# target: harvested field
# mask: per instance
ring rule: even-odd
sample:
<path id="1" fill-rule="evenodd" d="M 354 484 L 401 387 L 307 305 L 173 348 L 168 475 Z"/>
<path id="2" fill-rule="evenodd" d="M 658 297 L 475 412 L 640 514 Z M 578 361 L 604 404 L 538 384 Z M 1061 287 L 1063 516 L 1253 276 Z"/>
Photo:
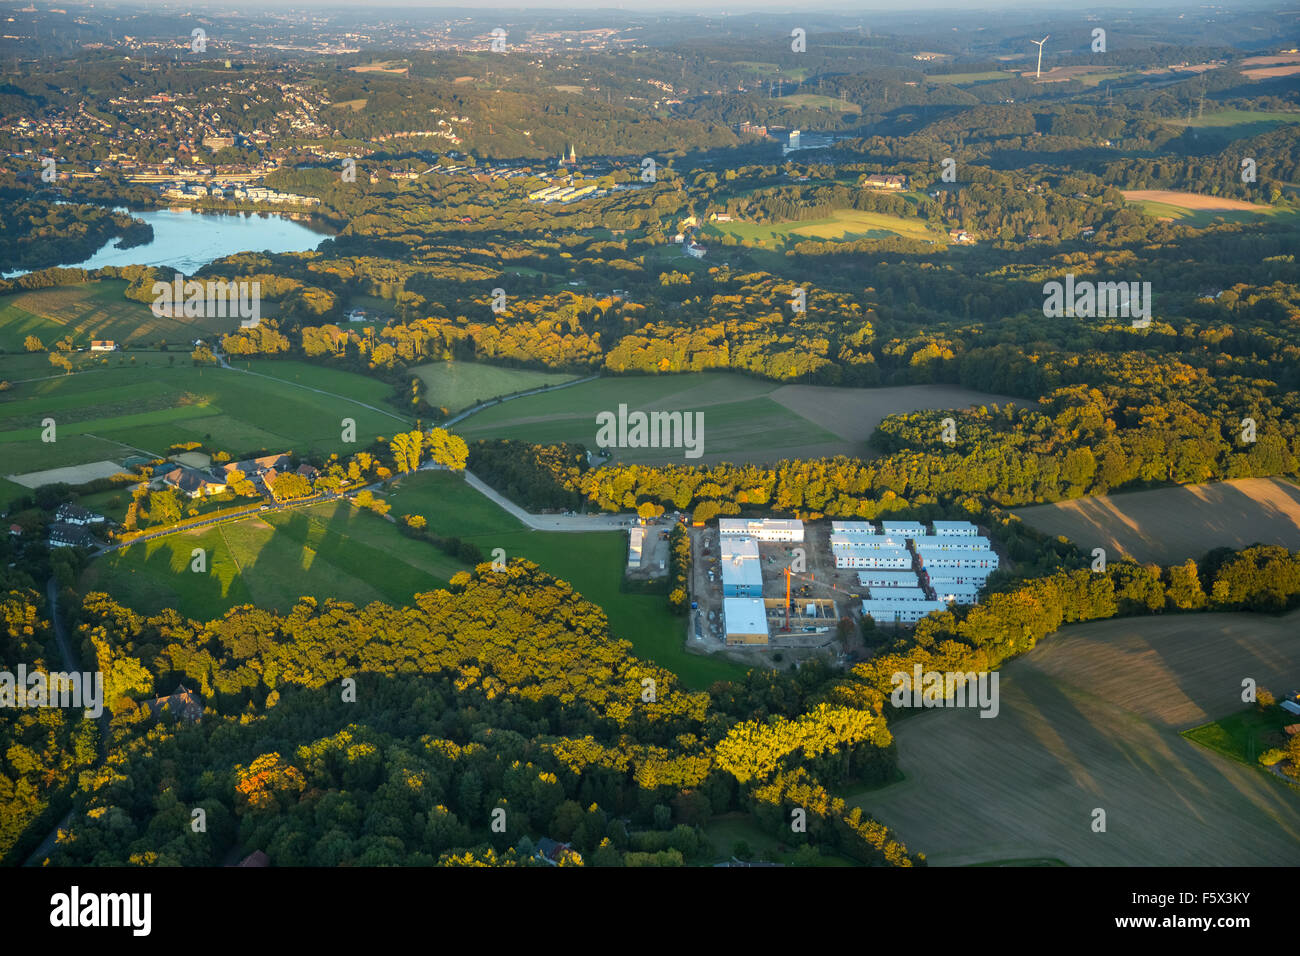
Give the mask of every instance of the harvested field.
<path id="1" fill-rule="evenodd" d="M 1181 737 L 1179 731 L 1240 710 L 1240 679 L 1250 675 L 1262 686 L 1289 687 L 1300 670 L 1299 611 L 1282 618 L 1246 614 L 1184 615 L 1115 620 L 1068 627 L 1001 671 L 999 717 L 983 720 L 973 708 L 940 710 L 894 724 L 904 781 L 852 799 L 895 830 L 911 849 L 926 852 L 932 865 L 957 865 L 1044 856 L 1078 866 L 1293 865 L 1300 848 L 1300 794 L 1259 770 L 1224 757 Z M 1106 833 L 1091 831 L 1093 808 L 1106 810 Z"/>
<path id="2" fill-rule="evenodd" d="M 890 415 L 932 409 L 964 409 L 979 405 L 1014 404 L 1020 407 L 1034 407 L 1037 403 L 1030 400 L 984 393 L 949 385 L 922 385 L 871 389 L 789 385 L 779 388 L 770 395 L 773 400 L 849 442 L 862 443 L 875 431 L 881 421 Z"/>
<path id="3" fill-rule="evenodd" d="M 1256 543 L 1278 545 L 1300 550 L 1300 487 L 1280 479 L 1241 479 L 1233 481 L 1165 488 L 1075 500 L 1014 510 L 1024 522 L 1049 535 L 1064 535 L 1088 553 L 1095 547 L 1105 548 L 1110 559 L 1122 554 L 1140 562 L 1169 564 L 1200 557 L 1218 546 L 1241 548 Z"/>
<path id="4" fill-rule="evenodd" d="M 45 485 L 54 483 L 81 484 L 100 478 L 110 477 L 125 470 L 119 463 L 111 461 L 98 461 L 85 464 L 7 476 L 9 480 L 32 489 Z"/>
<path id="5" fill-rule="evenodd" d="M 1152 202 L 1183 207 L 1192 210 L 1233 210 L 1265 212 L 1267 208 L 1241 200 L 1168 190 L 1125 190 L 1121 192 L 1127 202 Z"/>

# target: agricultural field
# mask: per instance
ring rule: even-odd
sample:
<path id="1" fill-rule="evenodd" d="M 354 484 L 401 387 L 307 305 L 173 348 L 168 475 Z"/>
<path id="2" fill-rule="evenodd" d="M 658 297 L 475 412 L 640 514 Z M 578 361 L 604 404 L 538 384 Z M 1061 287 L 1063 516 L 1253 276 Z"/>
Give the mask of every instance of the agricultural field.
<path id="1" fill-rule="evenodd" d="M 1096 547 L 1105 548 L 1110 559 L 1123 554 L 1139 562 L 1166 565 L 1202 557 L 1216 547 L 1242 548 L 1258 543 L 1300 549 L 1300 487 L 1281 479 L 1258 478 L 1165 488 L 1072 500 L 1015 510 L 1020 519 L 1045 534 L 1066 536 L 1087 553 Z"/>
<path id="2" fill-rule="evenodd" d="M 746 669 L 721 658 L 688 653 L 684 648 L 685 620 L 669 613 L 665 596 L 624 593 L 620 588 L 626 561 L 627 539 L 623 532 L 544 532 L 530 530 L 466 484 L 461 477 L 444 472 L 426 471 L 401 478 L 386 497 L 394 515 L 419 514 L 427 519 L 430 530 L 444 537 L 459 537 L 474 542 L 489 560 L 495 548 L 503 548 L 507 559 L 527 558 L 567 583 L 606 611 L 614 637 L 631 641 L 637 655 L 651 660 L 679 675 L 692 689 L 703 689 L 716 680 L 738 679 Z"/>
<path id="3" fill-rule="evenodd" d="M 75 347 L 88 347 L 93 339 L 110 339 L 124 345 L 165 341 L 189 351 L 189 343 L 214 331 L 229 331 L 237 325 L 237 319 L 184 319 L 155 317 L 147 304 L 125 299 L 122 294 L 129 284 L 124 280 L 104 280 L 95 282 L 0 295 L 0 348 L 7 352 L 22 352 L 27 335 L 35 335 L 48 347 L 66 336 L 71 336 Z"/>
<path id="4" fill-rule="evenodd" d="M 1158 219 L 1167 219 L 1181 225 L 1201 227 L 1220 222 L 1258 222 L 1261 217 L 1294 216 L 1293 210 L 1226 198 L 1166 190 L 1124 190 L 1123 194 L 1126 201 L 1141 208 L 1145 213 Z"/>
<path id="5" fill-rule="evenodd" d="M 341 452 L 354 447 L 341 442 L 340 420 L 346 416 L 356 420 L 358 442 L 390 434 L 403 420 L 394 413 L 369 409 L 352 396 L 363 394 L 369 398 L 388 393 L 384 385 L 356 376 L 297 363 L 259 363 L 259 368 L 303 377 L 302 384 L 212 367 L 193 367 L 186 354 L 138 352 L 110 359 L 110 364 L 85 372 L 18 384 L 0 394 L 0 450 L 7 476 L 93 462 L 114 461 L 140 453 L 164 457 L 170 444 L 195 441 L 239 455 L 261 449 L 292 450 L 299 454 Z M 48 416 L 56 420 L 56 441 L 42 442 L 40 422 Z M 300 387 L 307 379 L 354 394 L 328 393 Z M 13 355 L 0 357 L 0 378 L 14 380 L 8 371 Z M 345 389 L 339 376 L 347 376 L 354 383 Z"/>
<path id="6" fill-rule="evenodd" d="M 446 408 L 449 413 L 454 413 L 484 401 L 537 387 L 562 383 L 577 377 L 571 374 L 509 368 L 471 362 L 438 362 L 415 367 L 411 370 L 427 385 L 426 399 L 432 406 Z"/>
<path id="7" fill-rule="evenodd" d="M 808 240 L 831 241 L 847 241 L 861 239 L 905 238 L 946 242 L 946 233 L 929 226 L 925 221 L 866 211 L 843 209 L 835 211 L 829 218 L 768 224 L 738 222 L 724 223 L 711 222 L 700 230 L 704 235 L 719 238 L 729 235 L 738 241 L 746 241 L 760 245 L 778 247 Z"/>
<path id="8" fill-rule="evenodd" d="M 905 780 L 857 795 L 851 800 L 894 829 L 911 850 L 925 852 L 934 866 L 1048 859 L 1076 866 L 1293 865 L 1300 848 L 1300 793 L 1266 774 L 1185 739 L 1180 732 L 1241 709 L 1241 677 L 1252 676 L 1262 686 L 1288 688 L 1300 670 L 1300 648 L 1294 640 L 1300 612 L 1281 617 L 1244 614 L 1196 614 L 1124 619 L 1068 626 L 1001 670 L 999 716 L 987 720 L 970 708 L 937 710 L 896 722 L 892 727 Z M 1092 832 L 1093 810 L 1106 811 L 1106 832 Z"/>
<path id="9" fill-rule="evenodd" d="M 927 76 L 928 80 L 935 83 L 953 85 L 962 85 L 1001 81 L 1010 79 L 1015 75 L 1005 71 L 983 71 L 981 72 L 953 73 L 949 74 L 934 74 Z"/>
<path id="10" fill-rule="evenodd" d="M 966 408 L 973 404 L 1014 402 L 1028 406 L 1034 403 L 948 386 L 915 386 L 875 389 L 788 385 L 727 373 L 699 373 L 667 376 L 604 378 L 553 392 L 530 396 L 491 407 L 459 423 L 456 430 L 468 440 L 493 437 L 524 439 L 539 442 L 576 441 L 595 451 L 597 411 L 616 412 L 621 402 L 631 409 L 697 411 L 704 413 L 704 441 L 701 462 L 731 461 L 768 462 L 783 458 L 865 454 L 864 443 L 883 418 L 891 414 L 933 408 Z M 682 449 L 618 448 L 616 457 L 629 462 L 685 461 Z"/>

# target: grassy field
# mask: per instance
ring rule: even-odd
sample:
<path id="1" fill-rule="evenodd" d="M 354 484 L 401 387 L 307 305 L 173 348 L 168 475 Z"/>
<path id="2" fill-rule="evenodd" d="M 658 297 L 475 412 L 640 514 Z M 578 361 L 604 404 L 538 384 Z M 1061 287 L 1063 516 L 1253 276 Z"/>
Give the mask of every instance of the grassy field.
<path id="1" fill-rule="evenodd" d="M 1199 194 L 1162 190 L 1125 190 L 1124 195 L 1127 202 L 1142 209 L 1146 214 L 1156 218 L 1167 218 L 1178 224 L 1199 227 L 1204 227 L 1220 222 L 1258 222 L 1266 218 L 1295 218 L 1296 211 L 1285 207 L 1264 205 Z"/>
<path id="2" fill-rule="evenodd" d="M 1293 550 L 1300 549 L 1300 487 L 1280 479 L 1241 479 L 1232 481 L 1158 489 L 1081 499 L 1015 510 L 1024 522 L 1047 534 L 1066 536 L 1086 552 L 1103 546 L 1111 559 L 1124 554 L 1138 561 L 1168 564 L 1200 557 L 1217 546 L 1240 548 L 1256 543 L 1281 545 Z"/>
<path id="3" fill-rule="evenodd" d="M 1183 120 L 1173 121 L 1174 125 L 1202 128 L 1212 128 L 1262 124 L 1270 124 L 1274 126 L 1281 124 L 1300 123 L 1300 112 L 1266 111 L 1229 109 L 1207 114 L 1189 121 Z"/>
<path id="4" fill-rule="evenodd" d="M 1220 754 L 1252 767 L 1258 767 L 1257 757 L 1267 749 L 1284 747 L 1287 739 L 1283 727 L 1300 722 L 1296 716 L 1275 707 L 1266 712 L 1255 706 L 1220 719 L 1183 732 L 1182 736 Z"/>
<path id="5" fill-rule="evenodd" d="M 94 561 L 81 579 L 82 591 L 104 590 L 134 609 L 150 614 L 171 606 L 199 621 L 221 617 L 229 608 L 246 603 L 286 612 L 303 595 L 344 600 L 360 605 L 375 601 L 408 605 L 414 594 L 445 586 L 452 575 L 468 567 L 432 545 L 404 537 L 391 522 L 336 501 L 173 535 L 135 545 Z M 605 610 L 615 637 L 631 641 L 637 654 L 676 672 L 692 689 L 703 689 L 715 681 L 743 677 L 743 667 L 719 658 L 688 654 L 684 648 L 685 621 L 670 614 L 663 596 L 626 594 L 620 590 L 627 542 L 622 532 L 552 533 L 531 531 L 465 484 L 463 478 L 443 472 L 423 472 L 400 479 L 386 495 L 395 518 L 414 513 L 425 516 L 432 532 L 472 540 L 490 561 L 494 548 L 504 549 L 507 559 L 526 558 L 565 582 Z M 207 551 L 208 573 L 200 574 L 188 570 L 195 547 Z"/>
<path id="6" fill-rule="evenodd" d="M 842 209 L 823 219 L 764 224 L 738 222 L 726 223 L 710 223 L 701 230 L 705 235 L 719 237 L 729 235 L 741 241 L 747 241 L 765 246 L 780 246 L 806 240 L 839 241 L 862 239 L 910 238 L 915 239 L 946 239 L 946 234 L 930 227 L 925 221 L 860 210 Z"/>
<path id="7" fill-rule="evenodd" d="M 1240 676 L 1251 675 L 1262 686 L 1287 687 L 1300 667 L 1300 648 L 1294 640 L 1300 612 L 1281 618 L 1243 614 L 1158 616 L 1067 626 L 1028 655 L 1001 668 L 999 717 L 984 720 L 972 708 L 936 710 L 893 725 L 905 781 L 865 793 L 852 800 L 895 830 L 912 851 L 925 851 L 932 865 L 951 865 L 1046 858 L 1076 866 L 1293 865 L 1300 848 L 1300 794 L 1265 775 L 1186 740 L 1180 732 L 1240 707 Z M 1090 829 L 1096 807 L 1106 810 L 1106 833 Z"/>
<path id="8" fill-rule="evenodd" d="M 694 373 L 676 375 L 605 378 L 556 391 L 523 398 L 486 409 L 461 422 L 456 429 L 469 440 L 492 437 L 526 439 L 539 442 L 574 441 L 596 450 L 596 414 L 604 409 L 616 413 L 620 402 L 632 409 L 698 410 L 704 413 L 704 453 L 699 462 L 724 460 L 760 463 L 789 458 L 865 453 L 864 442 L 885 415 L 931 408 L 964 408 L 973 404 L 1015 401 L 1024 407 L 1033 403 L 944 385 L 875 389 L 857 389 L 779 384 L 730 373 Z M 617 457 L 628 462 L 685 461 L 681 449 L 617 449 Z"/>
<path id="9" fill-rule="evenodd" d="M 776 101 L 789 107 L 813 108 L 824 109 L 834 112 L 840 112 L 861 113 L 861 108 L 858 104 L 842 101 L 838 98 L 816 94 L 795 94 L 781 97 Z"/>
<path id="10" fill-rule="evenodd" d="M 411 370 L 427 385 L 426 400 L 435 407 L 443 407 L 454 413 L 486 400 L 541 386 L 557 384 L 573 379 L 574 375 L 522 369 L 507 368 L 471 362 L 438 362 L 415 367 Z"/>
<path id="11" fill-rule="evenodd" d="M 489 560 L 494 548 L 503 548 L 507 559 L 527 558 L 570 585 L 606 611 L 614 636 L 632 642 L 638 655 L 676 672 L 691 688 L 703 689 L 714 681 L 741 677 L 745 669 L 724 659 L 686 653 L 684 646 L 685 622 L 670 613 L 662 595 L 634 595 L 619 590 L 626 559 L 626 538 L 622 532 L 557 533 L 531 531 L 465 484 L 461 478 L 444 472 L 422 472 L 402 479 L 387 496 L 394 515 L 419 514 L 426 518 L 431 530 L 442 536 L 456 536 L 473 541 Z"/>
<path id="12" fill-rule="evenodd" d="M 705 373 L 654 377 L 605 378 L 560 390 L 523 398 L 486 409 L 460 423 L 456 429 L 468 440 L 489 437 L 525 439 L 538 442 L 574 441 L 596 450 L 596 413 L 606 410 L 616 413 L 621 402 L 630 409 L 700 411 L 704 416 L 704 456 L 700 460 L 765 460 L 812 442 L 835 442 L 838 437 L 766 397 L 781 386 L 728 373 Z M 617 450 L 618 458 L 632 462 L 686 461 L 683 449 L 626 448 Z"/>
<path id="13" fill-rule="evenodd" d="M 0 295 L 0 347 L 9 352 L 22 351 L 27 335 L 36 335 L 47 347 L 70 334 L 76 347 L 88 347 L 92 339 L 111 339 L 124 344 L 157 342 L 161 339 L 179 346 L 217 330 L 229 331 L 237 325 L 237 320 L 219 318 L 214 320 L 162 318 L 153 315 L 148 305 L 122 298 L 128 283 L 124 280 L 104 280 L 96 282 Z"/>
<path id="14" fill-rule="evenodd" d="M 133 353 L 134 364 L 117 364 L 114 358 L 109 367 L 17 385 L 0 395 L 0 446 L 8 475 L 104 460 L 117 460 L 140 451 L 164 455 L 170 444 L 197 440 L 238 455 L 263 448 L 292 450 L 298 453 L 346 451 L 355 447 L 341 442 L 341 419 L 355 418 L 358 442 L 367 442 L 376 435 L 388 435 L 401 425 L 397 418 L 357 405 L 355 399 L 380 406 L 388 387 L 363 377 L 293 362 L 256 362 L 256 371 L 281 376 L 285 381 L 209 367 L 197 368 L 175 353 Z M 25 364 L 26 356 L 0 356 L 0 378 L 18 380 L 20 371 L 10 375 L 10 363 Z M 49 416 L 57 422 L 56 442 L 42 443 L 40 422 Z M 291 380 L 341 393 L 342 398 L 297 387 Z"/>
<path id="15" fill-rule="evenodd" d="M 322 600 L 332 597 L 362 605 L 376 600 L 405 605 L 415 593 L 441 588 L 462 566 L 431 545 L 401 536 L 389 522 L 339 500 L 139 543 L 93 562 L 83 577 L 82 590 L 103 590 L 138 611 L 155 612 L 171 606 L 200 621 L 215 618 L 243 602 L 287 612 L 302 594 Z M 190 571 L 191 553 L 196 547 L 207 552 L 208 573 Z"/>

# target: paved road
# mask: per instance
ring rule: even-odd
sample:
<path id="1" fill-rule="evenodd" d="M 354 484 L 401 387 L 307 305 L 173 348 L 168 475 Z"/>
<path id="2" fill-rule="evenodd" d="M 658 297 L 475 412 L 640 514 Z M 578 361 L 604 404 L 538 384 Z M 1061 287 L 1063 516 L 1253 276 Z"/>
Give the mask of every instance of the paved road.
<path id="1" fill-rule="evenodd" d="M 594 515 L 546 515 L 529 513 L 496 491 L 466 469 L 464 473 L 466 483 L 531 529 L 556 532 L 577 532 L 618 530 L 627 525 L 636 517 L 632 514 Z"/>

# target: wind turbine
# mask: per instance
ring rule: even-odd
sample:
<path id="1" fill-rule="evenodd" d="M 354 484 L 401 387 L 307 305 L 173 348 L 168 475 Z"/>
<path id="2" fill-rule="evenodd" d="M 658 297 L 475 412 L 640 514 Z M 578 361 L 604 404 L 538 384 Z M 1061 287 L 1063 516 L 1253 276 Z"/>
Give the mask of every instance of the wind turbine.
<path id="1" fill-rule="evenodd" d="M 1043 46 L 1050 37 L 1050 34 L 1039 41 L 1030 41 L 1039 46 L 1036 74 L 1036 79 L 1041 78 L 1041 63 Z"/>

